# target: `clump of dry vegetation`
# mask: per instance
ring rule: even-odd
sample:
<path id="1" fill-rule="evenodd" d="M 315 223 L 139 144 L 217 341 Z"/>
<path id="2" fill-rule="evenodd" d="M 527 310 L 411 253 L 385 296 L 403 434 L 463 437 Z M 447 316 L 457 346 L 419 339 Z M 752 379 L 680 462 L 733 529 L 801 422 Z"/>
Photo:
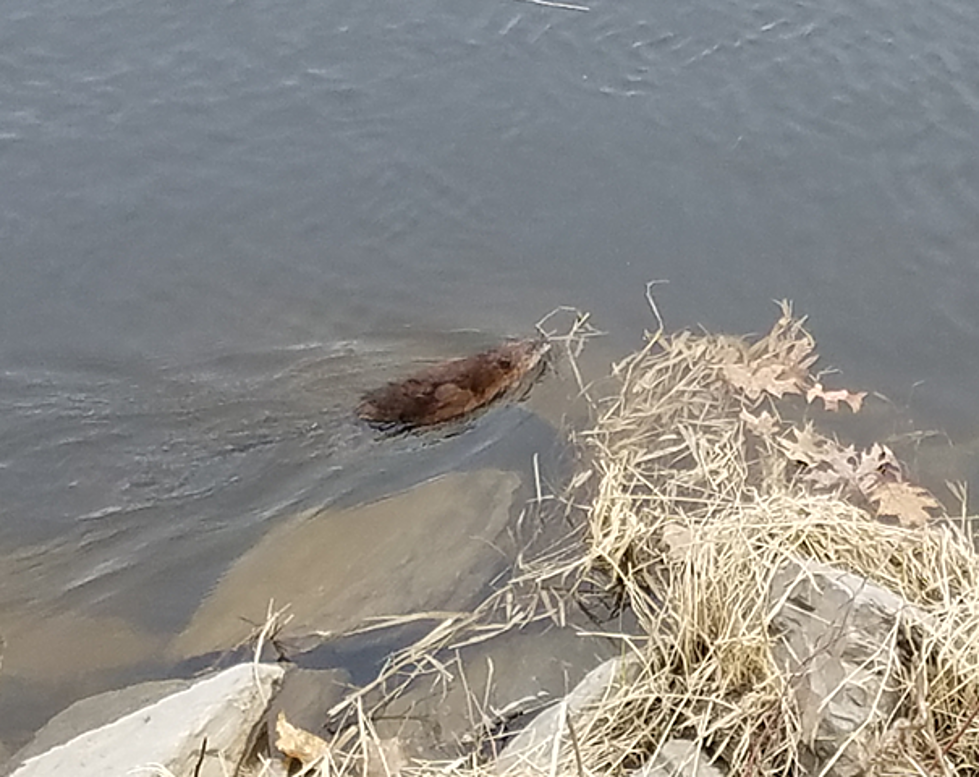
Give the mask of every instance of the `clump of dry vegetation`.
<path id="1" fill-rule="evenodd" d="M 910 483 L 892 451 L 879 443 L 862 452 L 819 434 L 810 423 L 797 421 L 803 401 L 820 401 L 833 411 L 842 402 L 859 411 L 864 394 L 827 389 L 809 373 L 815 357 L 813 340 L 786 304 L 772 331 L 758 340 L 688 333 L 658 337 L 615 368 L 619 392 L 602 407 L 595 428 L 579 436 L 597 483 L 587 509 L 586 575 L 598 573 L 620 588 L 647 633 L 645 680 L 602 710 L 588 730 L 599 736 L 593 763 L 613 769 L 677 733 L 697 740 L 734 774 L 799 774 L 801 724 L 786 687 L 791 681 L 773 661 L 769 594 L 774 574 L 793 559 L 813 559 L 856 574 L 896 594 L 929 616 L 927 631 L 917 624 L 912 655 L 902 662 L 902 697 L 896 712 L 873 733 L 891 748 L 868 767 L 882 773 L 950 774 L 979 762 L 979 728 L 973 717 L 979 706 L 979 564 L 970 535 L 936 512 L 941 507 L 929 492 Z M 786 409 L 783 399 L 793 394 L 800 399 Z"/>
<path id="2" fill-rule="evenodd" d="M 574 436 L 582 462 L 563 504 L 575 529 L 568 543 L 518 570 L 512 582 L 470 615 L 444 618 L 424 641 L 392 659 L 378 683 L 333 710 L 357 721 L 343 742 L 326 743 L 317 751 L 322 774 L 342 771 L 343 753 L 360 753 L 348 762 L 364 765 L 384 744 L 370 737 L 368 692 L 398 693 L 404 681 L 429 672 L 450 683 L 455 677 L 445 659 L 454 650 L 546 616 L 562 623 L 577 600 L 599 596 L 636 614 L 641 633 L 619 636 L 639 671 L 578 719 L 570 737 L 555 744 L 550 775 L 622 775 L 648 760 L 667 740 L 678 736 L 698 742 L 707 758 L 732 775 L 830 774 L 838 756 L 823 758 L 816 772 L 804 754 L 812 745 L 788 674 L 773 655 L 773 579 L 791 563 L 814 560 L 853 574 L 902 598 L 908 606 L 871 668 L 886 667 L 887 692 L 897 700 L 886 713 L 868 718 L 855 732 L 870 742 L 865 774 L 974 775 L 979 756 L 979 562 L 964 513 L 953 521 L 929 492 L 912 483 L 891 449 L 878 443 L 862 451 L 820 433 L 806 417 L 812 403 L 827 411 L 860 412 L 865 394 L 826 388 L 812 372 L 816 344 L 785 304 L 771 332 L 756 339 L 688 332 L 652 335 L 643 349 L 614 366 L 605 399 L 593 400 L 594 424 Z M 400 774 L 476 774 L 491 768 L 475 752 L 450 763 L 397 763 Z"/>

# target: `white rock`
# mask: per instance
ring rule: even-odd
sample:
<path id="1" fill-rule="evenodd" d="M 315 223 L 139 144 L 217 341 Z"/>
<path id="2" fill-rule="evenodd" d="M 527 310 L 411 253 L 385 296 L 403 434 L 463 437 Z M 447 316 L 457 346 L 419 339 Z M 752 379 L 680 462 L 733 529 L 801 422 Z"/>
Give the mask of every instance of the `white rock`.
<path id="1" fill-rule="evenodd" d="M 134 773 L 151 774 L 150 764 L 160 765 L 177 775 L 192 774 L 199 757 L 202 741 L 207 740 L 206 753 L 199 772 L 200 777 L 218 777 L 235 771 L 242 756 L 252 729 L 261 717 L 274 690 L 285 671 L 280 666 L 243 664 L 214 675 L 111 722 L 76 736 L 22 762 L 13 773 L 13 777 L 122 777 Z"/>

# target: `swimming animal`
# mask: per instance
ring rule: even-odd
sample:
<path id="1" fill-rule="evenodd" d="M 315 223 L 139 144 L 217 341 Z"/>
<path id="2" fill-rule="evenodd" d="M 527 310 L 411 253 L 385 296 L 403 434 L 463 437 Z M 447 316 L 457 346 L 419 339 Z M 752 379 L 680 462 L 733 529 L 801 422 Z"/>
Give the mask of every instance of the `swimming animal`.
<path id="1" fill-rule="evenodd" d="M 429 426 L 462 417 L 508 393 L 527 386 L 543 365 L 542 358 L 549 349 L 548 343 L 542 339 L 507 342 L 495 348 L 467 357 L 448 361 L 424 369 L 399 382 L 393 382 L 366 394 L 356 411 L 360 418 L 373 423 L 417 427 Z"/>

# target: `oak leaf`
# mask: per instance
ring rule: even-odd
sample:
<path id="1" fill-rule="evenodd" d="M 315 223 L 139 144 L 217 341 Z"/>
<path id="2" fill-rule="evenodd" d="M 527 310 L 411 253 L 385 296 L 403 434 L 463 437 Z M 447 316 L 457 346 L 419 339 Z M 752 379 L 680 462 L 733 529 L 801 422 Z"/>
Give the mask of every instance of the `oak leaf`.
<path id="1" fill-rule="evenodd" d="M 850 406 L 854 413 L 859 412 L 867 392 L 852 392 L 845 389 L 826 390 L 819 381 L 817 382 L 806 391 L 806 399 L 810 404 L 817 399 L 822 399 L 825 411 L 835 412 L 839 411 L 839 403 L 843 402 Z"/>
<path id="2" fill-rule="evenodd" d="M 803 464 L 809 467 L 815 467 L 823 458 L 823 446 L 826 439 L 814 432 L 810 424 L 802 429 L 795 428 L 791 430 L 795 437 L 795 442 L 784 437 L 779 441 L 787 456 L 792 460 Z"/>
<path id="3" fill-rule="evenodd" d="M 842 447 L 839 443 L 815 432 L 811 424 L 807 424 L 803 429 L 794 428 L 795 441 L 783 438 L 779 442 L 789 458 L 804 465 L 806 469 L 803 477 L 821 488 L 830 489 L 843 486 L 856 486 L 858 482 L 857 470 L 859 462 L 859 458 L 853 446 Z"/>
<path id="4" fill-rule="evenodd" d="M 815 342 L 804 328 L 804 319 L 794 319 L 789 303 L 781 303 L 782 315 L 768 334 L 751 344 L 740 338 L 721 336 L 715 342 L 710 354 L 712 360 L 720 369 L 721 375 L 734 388 L 743 392 L 747 399 L 756 403 L 766 394 L 780 399 L 786 394 L 802 394 L 810 381 L 809 367 L 819 358 L 814 354 Z"/>
<path id="5" fill-rule="evenodd" d="M 774 417 L 767 411 L 763 411 L 756 416 L 743 409 L 740 414 L 740 418 L 744 423 L 746 428 L 759 437 L 772 437 L 778 428 L 778 423 Z"/>
<path id="6" fill-rule="evenodd" d="M 818 357 L 814 354 L 815 342 L 804 328 L 804 319 L 795 318 L 788 303 L 784 301 L 781 305 L 781 316 L 769 333 L 746 348 L 744 342 L 727 344 L 723 373 L 730 384 L 744 391 L 749 400 L 756 401 L 765 393 L 781 399 L 787 393 L 801 394 L 810 379 L 809 369 Z M 738 358 L 730 359 L 732 353 Z"/>
<path id="7" fill-rule="evenodd" d="M 875 506 L 878 516 L 895 516 L 903 527 L 920 527 L 926 525 L 931 517 L 927 510 L 942 508 L 934 496 L 924 488 L 908 482 L 903 468 L 893 451 L 885 445 L 874 443 L 870 448 L 858 453 L 853 446 L 844 447 L 835 441 L 816 433 L 810 424 L 801 430 L 793 429 L 796 440 L 780 439 L 779 443 L 788 457 L 804 466 L 803 479 L 821 490 L 845 489 L 853 493 L 858 493 Z"/>
<path id="8" fill-rule="evenodd" d="M 864 492 L 869 494 L 875 487 L 877 483 L 883 480 L 892 481 L 906 481 L 904 471 L 898 459 L 890 448 L 879 443 L 874 443 L 870 448 L 862 453 L 855 474 L 856 480 Z"/>
<path id="9" fill-rule="evenodd" d="M 744 392 L 749 400 L 756 401 L 765 393 L 781 399 L 786 393 L 801 394 L 806 375 L 801 373 L 792 365 L 753 362 L 745 363 L 727 363 L 721 364 L 722 373 L 730 385 Z"/>
<path id="10" fill-rule="evenodd" d="M 924 488 L 905 481 L 894 481 L 882 480 L 875 485 L 868 496 L 871 501 L 877 505 L 878 515 L 895 516 L 902 526 L 915 528 L 926 526 L 932 518 L 927 509 L 941 509 L 940 505 L 931 493 Z"/>

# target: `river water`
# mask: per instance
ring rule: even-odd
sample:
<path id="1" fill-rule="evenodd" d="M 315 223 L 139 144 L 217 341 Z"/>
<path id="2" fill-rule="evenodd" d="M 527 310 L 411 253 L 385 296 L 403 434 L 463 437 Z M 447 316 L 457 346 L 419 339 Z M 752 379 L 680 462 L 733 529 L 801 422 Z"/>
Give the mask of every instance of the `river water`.
<path id="1" fill-rule="evenodd" d="M 508 435 L 508 426 L 454 439 L 448 452 L 407 440 L 386 444 L 352 422 L 350 409 L 363 389 L 422 360 L 457 354 L 533 331 L 534 322 L 559 304 L 590 310 L 611 355 L 637 345 L 653 323 L 642 292 L 646 280 L 669 280 L 656 290 L 668 326 L 760 332 L 776 317 L 773 299 L 789 298 L 809 319 L 828 365 L 842 368 L 846 384 L 883 391 L 925 424 L 968 444 L 979 430 L 979 6 L 969 0 L 750 0 L 666 2 L 587 0 L 588 12 L 543 7 L 515 0 L 123 2 L 119 0 L 6 0 L 0 12 L 0 549 L 0 633 L 17 633 L 13 612 L 40 617 L 51 676 L 0 676 L 0 731 L 22 736 L 68 699 L 121 681 L 126 650 L 139 655 L 142 643 L 119 624 L 139 623 L 142 633 L 175 634 L 227 564 L 283 515 L 319 505 L 352 503 L 479 457 Z M 87 633 L 119 627 L 118 654 L 80 659 Z M 497 455 L 519 469 L 529 447 Z"/>

